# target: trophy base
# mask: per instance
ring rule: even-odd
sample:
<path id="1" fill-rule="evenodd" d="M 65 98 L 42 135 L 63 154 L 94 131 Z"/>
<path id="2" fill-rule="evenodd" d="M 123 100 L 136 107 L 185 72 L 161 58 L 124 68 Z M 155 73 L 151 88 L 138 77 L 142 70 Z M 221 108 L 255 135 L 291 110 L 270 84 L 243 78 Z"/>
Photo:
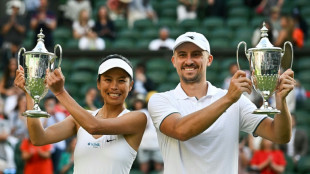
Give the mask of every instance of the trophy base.
<path id="1" fill-rule="evenodd" d="M 37 110 L 28 110 L 22 114 L 24 116 L 34 118 L 38 118 L 43 117 L 47 118 L 51 116 L 47 113 L 48 112 Z"/>
<path id="2" fill-rule="evenodd" d="M 276 109 L 270 108 L 259 108 L 261 109 L 257 109 L 252 112 L 254 114 L 262 114 L 273 115 L 281 113 L 279 112 L 281 111 Z"/>

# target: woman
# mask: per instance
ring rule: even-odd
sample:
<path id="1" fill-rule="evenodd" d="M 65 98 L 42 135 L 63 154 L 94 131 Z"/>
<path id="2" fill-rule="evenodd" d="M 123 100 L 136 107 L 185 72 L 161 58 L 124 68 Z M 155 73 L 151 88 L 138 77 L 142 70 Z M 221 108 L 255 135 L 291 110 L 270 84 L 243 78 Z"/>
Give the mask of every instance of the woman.
<path id="1" fill-rule="evenodd" d="M 129 61 L 125 57 L 118 55 L 110 55 L 101 61 L 98 71 L 97 87 L 104 100 L 104 104 L 102 108 L 95 111 L 88 111 L 79 106 L 76 102 L 68 93 L 64 88 L 64 77 L 61 72 L 61 68 L 47 74 L 47 83 L 50 89 L 64 107 L 72 114 L 63 121 L 49 127 L 44 130 L 39 120 L 34 118 L 27 118 L 29 133 L 32 142 L 36 145 L 40 145 L 54 143 L 69 138 L 77 133 L 77 142 L 74 154 L 74 170 L 75 174 L 81 173 L 82 174 L 88 173 L 97 174 L 108 173 L 113 174 L 117 173 L 128 174 L 135 158 L 146 126 L 147 119 L 144 113 L 140 112 L 129 112 L 124 106 L 126 98 L 133 85 L 133 78 L 132 67 Z M 25 83 L 23 70 L 21 67 L 17 72 L 17 76 L 15 82 L 16 85 L 23 89 Z M 27 93 L 27 108 L 31 109 L 33 102 Z"/>
<path id="2" fill-rule="evenodd" d="M 95 23 L 89 16 L 89 12 L 86 10 L 84 9 L 80 11 L 78 21 L 74 21 L 73 26 L 73 35 L 74 39 L 79 39 L 79 48 L 82 50 L 90 49 L 97 50 L 103 50 L 105 47 L 105 43 L 103 39 L 98 37 L 97 34 L 91 29 L 94 27 Z"/>
<path id="3" fill-rule="evenodd" d="M 23 94 L 18 95 L 17 104 L 14 110 L 8 114 L 8 118 L 10 122 L 11 130 L 11 135 L 19 139 L 20 140 L 22 140 L 27 137 L 27 127 L 26 118 L 22 116 L 22 113 L 26 111 L 26 98 L 25 94 L 21 93 Z"/>
<path id="4" fill-rule="evenodd" d="M 1 94 L 4 98 L 4 114 L 8 115 L 11 111 L 12 112 L 17 104 L 17 101 L 18 95 L 22 93 L 22 91 L 16 87 L 14 85 L 14 81 L 16 73 L 17 65 L 17 59 L 13 57 L 9 60 L 9 61 L 7 65 L 2 78 L 0 76 L 0 96 Z"/>
<path id="5" fill-rule="evenodd" d="M 97 34 L 100 37 L 104 39 L 108 39 L 112 41 L 115 39 L 115 29 L 114 24 L 112 20 L 111 21 L 108 14 L 108 10 L 106 6 L 101 6 L 98 11 L 97 18 L 97 20 L 95 24 L 94 30 Z"/>
<path id="6" fill-rule="evenodd" d="M 39 174 L 53 174 L 53 166 L 51 158 L 51 154 L 52 146 L 53 145 L 49 144 L 41 146 L 34 146 L 27 137 L 22 142 L 20 148 L 20 149 L 22 153 L 22 158 L 25 162 L 23 174 L 32 174 L 34 173 Z"/>
<path id="7" fill-rule="evenodd" d="M 14 82 L 17 66 L 17 61 L 14 57 L 10 59 L 6 68 L 4 72 L 4 74 L 0 81 L 0 94 L 4 95 L 6 97 L 13 95 L 19 94 L 18 93 L 19 90 L 14 86 Z"/>
<path id="8" fill-rule="evenodd" d="M 292 18 L 293 17 L 287 16 L 282 16 L 281 19 L 281 30 L 280 30 L 278 38 L 275 40 L 274 45 L 278 47 L 282 47 L 285 42 L 285 41 L 289 41 L 293 43 L 293 36 L 294 26 L 294 22 Z"/>
<path id="9" fill-rule="evenodd" d="M 284 172 L 286 163 L 284 155 L 282 151 L 275 148 L 275 144 L 274 143 L 266 139 L 262 139 L 261 145 L 259 150 L 255 152 L 252 159 L 250 163 L 251 164 L 251 168 L 258 171 L 262 174 L 275 174 L 282 173 Z"/>

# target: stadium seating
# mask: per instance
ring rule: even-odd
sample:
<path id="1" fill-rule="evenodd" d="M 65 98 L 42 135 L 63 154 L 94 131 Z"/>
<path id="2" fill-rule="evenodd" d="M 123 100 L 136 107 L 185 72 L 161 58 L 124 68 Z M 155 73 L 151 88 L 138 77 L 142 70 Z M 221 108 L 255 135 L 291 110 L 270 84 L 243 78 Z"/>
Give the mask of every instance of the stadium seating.
<path id="1" fill-rule="evenodd" d="M 206 29 L 207 30 L 213 31 L 224 27 L 224 20 L 223 18 L 215 17 L 208 17 L 210 18 L 205 18 L 202 22 L 202 27 Z"/>
<path id="2" fill-rule="evenodd" d="M 132 40 L 128 39 L 119 39 L 115 41 L 114 40 L 113 47 L 112 45 L 113 49 L 130 49 L 135 47 L 135 44 Z"/>
<path id="3" fill-rule="evenodd" d="M 187 31 L 191 31 L 191 30 L 199 27 L 199 20 L 195 19 L 186 19 L 182 21 L 178 24 L 179 27 Z"/>

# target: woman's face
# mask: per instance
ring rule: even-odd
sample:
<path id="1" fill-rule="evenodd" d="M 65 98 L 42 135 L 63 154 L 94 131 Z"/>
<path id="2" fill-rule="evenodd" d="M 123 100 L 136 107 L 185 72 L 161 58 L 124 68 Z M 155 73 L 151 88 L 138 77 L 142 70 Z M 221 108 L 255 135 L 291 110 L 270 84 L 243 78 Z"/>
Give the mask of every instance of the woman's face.
<path id="1" fill-rule="evenodd" d="M 107 10 L 106 7 L 101 7 L 99 10 L 98 14 L 100 18 L 106 18 L 107 14 Z"/>
<path id="2" fill-rule="evenodd" d="M 82 10 L 80 13 L 80 20 L 84 21 L 88 21 L 89 18 L 89 14 L 87 10 Z"/>
<path id="3" fill-rule="evenodd" d="M 133 85 L 133 81 L 131 81 L 129 76 L 123 69 L 119 68 L 113 68 L 100 75 L 100 81 L 97 82 L 97 86 L 100 93 L 104 100 L 104 104 L 119 105 L 123 105 L 127 96 Z"/>
<path id="4" fill-rule="evenodd" d="M 286 27 L 288 26 L 288 18 L 286 17 L 282 17 L 281 20 L 281 27 L 285 28 Z"/>
<path id="5" fill-rule="evenodd" d="M 17 67 L 17 62 L 15 58 L 11 58 L 9 62 L 9 67 L 10 71 L 16 71 Z"/>

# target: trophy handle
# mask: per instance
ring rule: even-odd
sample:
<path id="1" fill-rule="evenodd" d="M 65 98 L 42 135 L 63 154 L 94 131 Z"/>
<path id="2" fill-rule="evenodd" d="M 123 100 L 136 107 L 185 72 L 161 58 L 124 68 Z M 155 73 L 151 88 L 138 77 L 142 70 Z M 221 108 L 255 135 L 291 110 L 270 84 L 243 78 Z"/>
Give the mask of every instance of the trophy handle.
<path id="1" fill-rule="evenodd" d="M 59 53 L 60 51 L 58 66 L 53 69 L 55 69 L 60 67 L 62 59 L 62 47 L 58 44 L 56 44 L 54 48 L 54 54 L 57 58 L 56 53 L 57 48 L 59 48 Z"/>
<path id="2" fill-rule="evenodd" d="M 19 49 L 17 59 L 18 65 L 18 69 L 20 65 L 20 61 L 22 50 L 24 54 L 26 51 L 27 50 L 23 47 Z"/>
<path id="3" fill-rule="evenodd" d="M 292 54 L 291 56 L 292 58 L 291 62 L 290 69 L 292 69 L 293 61 L 293 53 L 294 55 L 293 51 L 293 47 L 291 43 L 292 42 L 286 41 L 284 44 L 282 53 L 282 57 L 285 53 L 285 48 L 287 44 L 290 45 Z"/>
<path id="4" fill-rule="evenodd" d="M 239 48 L 242 44 L 246 45 L 244 46 L 245 54 L 246 56 L 249 61 L 247 50 L 247 46 L 246 42 L 242 41 L 238 44 L 237 49 L 236 55 L 237 57 L 237 62 L 238 68 L 240 71 L 239 59 L 239 55 L 238 57 L 239 52 Z"/>

